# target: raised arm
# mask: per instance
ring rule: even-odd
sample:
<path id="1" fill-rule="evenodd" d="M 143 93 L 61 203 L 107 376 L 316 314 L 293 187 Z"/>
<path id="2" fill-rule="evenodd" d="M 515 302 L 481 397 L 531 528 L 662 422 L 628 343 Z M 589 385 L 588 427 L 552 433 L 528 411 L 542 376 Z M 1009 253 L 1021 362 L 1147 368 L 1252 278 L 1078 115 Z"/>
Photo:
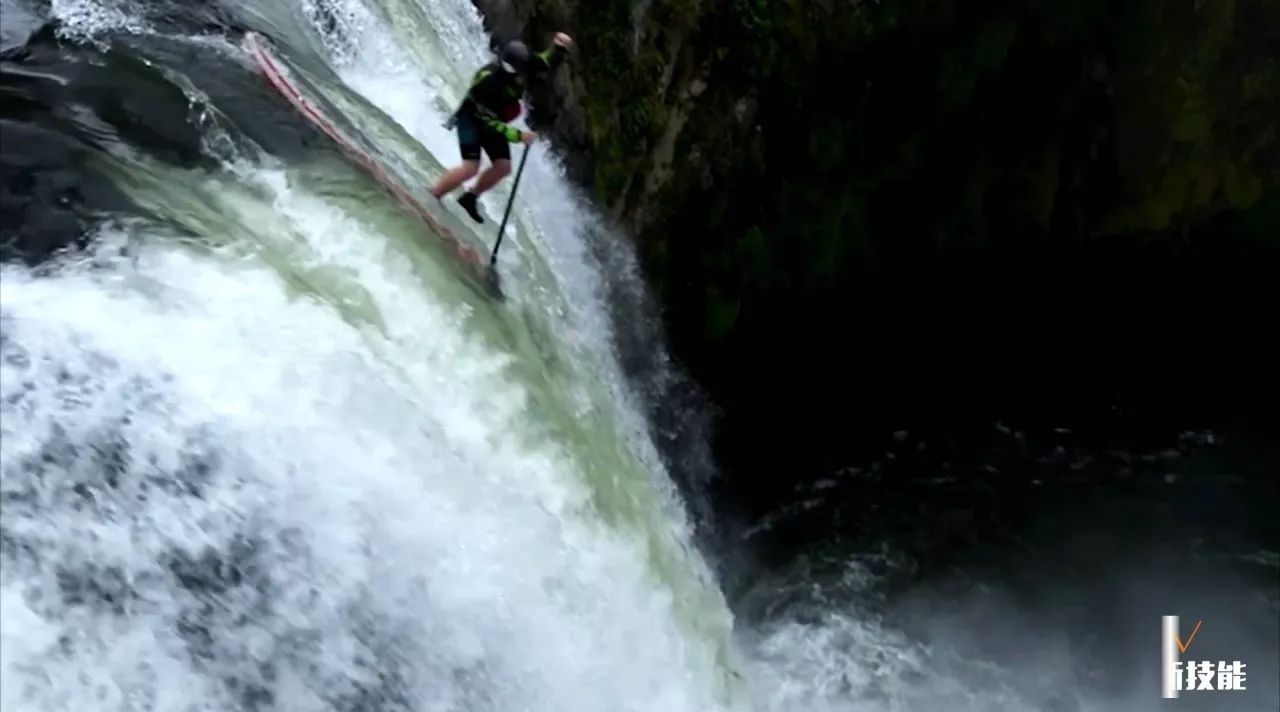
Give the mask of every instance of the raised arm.
<path id="1" fill-rule="evenodd" d="M 555 37 L 551 46 L 547 49 L 534 55 L 538 71 L 549 73 L 554 71 L 568 55 L 573 45 L 572 37 L 560 31 Z"/>

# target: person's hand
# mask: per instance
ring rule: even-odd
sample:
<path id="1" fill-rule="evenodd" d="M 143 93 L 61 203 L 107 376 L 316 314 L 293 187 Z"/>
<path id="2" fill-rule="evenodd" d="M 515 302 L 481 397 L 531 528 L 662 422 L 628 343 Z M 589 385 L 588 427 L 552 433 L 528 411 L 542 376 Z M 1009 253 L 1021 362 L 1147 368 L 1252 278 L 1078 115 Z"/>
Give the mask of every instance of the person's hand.
<path id="1" fill-rule="evenodd" d="M 529 145 L 533 143 L 537 138 L 537 134 L 531 131 L 523 131 L 521 135 L 521 140 L 525 145 Z"/>
<path id="2" fill-rule="evenodd" d="M 555 44 L 566 49 L 572 48 L 573 44 L 573 39 L 567 34 L 563 32 L 557 32 L 554 38 L 554 44 Z"/>

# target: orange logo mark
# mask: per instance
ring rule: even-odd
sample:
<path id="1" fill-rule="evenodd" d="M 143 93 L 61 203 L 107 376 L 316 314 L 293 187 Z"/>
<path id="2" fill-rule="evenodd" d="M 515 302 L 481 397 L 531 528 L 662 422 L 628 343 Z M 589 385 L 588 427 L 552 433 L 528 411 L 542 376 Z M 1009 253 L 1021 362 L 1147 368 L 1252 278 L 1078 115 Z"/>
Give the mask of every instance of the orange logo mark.
<path id="1" fill-rule="evenodd" d="M 1176 644 L 1182 654 L 1186 652 L 1197 633 L 1201 625 L 1202 621 L 1197 621 L 1197 622 L 1185 645 L 1181 640 L 1177 633 L 1174 634 Z"/>

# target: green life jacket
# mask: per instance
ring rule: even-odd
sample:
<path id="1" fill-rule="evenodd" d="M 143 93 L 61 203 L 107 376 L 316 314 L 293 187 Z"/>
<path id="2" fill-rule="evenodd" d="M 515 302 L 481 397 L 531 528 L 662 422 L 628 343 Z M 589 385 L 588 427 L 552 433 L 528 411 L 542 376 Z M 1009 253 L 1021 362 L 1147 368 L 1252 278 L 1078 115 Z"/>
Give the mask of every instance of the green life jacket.
<path id="1" fill-rule="evenodd" d="M 518 74 L 511 74 L 502 69 L 500 63 L 495 61 L 482 67 L 474 74 L 466 95 L 444 126 L 452 129 L 459 115 L 465 111 L 477 118 L 483 125 L 497 132 L 513 143 L 521 141 L 521 131 L 505 122 L 517 119 L 521 112 L 521 102 L 525 93 L 525 77 Z M 542 74 L 552 71 L 560 64 L 567 52 L 564 48 L 554 45 L 549 49 L 535 55 L 530 59 L 530 69 L 526 74 Z"/>

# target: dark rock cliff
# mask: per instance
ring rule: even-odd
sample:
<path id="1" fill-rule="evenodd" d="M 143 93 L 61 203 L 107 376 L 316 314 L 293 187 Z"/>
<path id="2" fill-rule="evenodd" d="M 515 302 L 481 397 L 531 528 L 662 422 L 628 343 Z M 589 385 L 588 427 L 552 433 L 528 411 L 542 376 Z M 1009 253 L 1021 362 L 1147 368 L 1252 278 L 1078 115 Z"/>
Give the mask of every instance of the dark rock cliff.
<path id="1" fill-rule="evenodd" d="M 1276 346 L 1268 337 L 1280 261 L 1280 4 L 1266 0 L 993 2 L 867 2 L 475 0 L 496 31 L 542 44 L 561 28 L 577 38 L 577 53 L 538 113 L 579 179 L 636 239 L 677 353 L 727 413 L 720 429 L 722 460 L 764 479 L 781 470 L 803 472 L 837 465 L 864 428 L 969 424 L 995 415 L 1093 423 L 1123 430 L 1225 423 L 1274 424 Z M 752 443 L 775 442 L 777 456 L 762 456 Z"/>
<path id="2" fill-rule="evenodd" d="M 552 87 L 533 90 L 533 125 L 549 129 L 574 178 L 592 190 L 604 207 L 636 233 L 658 223 L 665 214 L 655 207 L 678 173 L 701 168 L 707 180 L 717 157 L 710 152 L 718 147 L 704 141 L 693 147 L 688 140 L 691 118 L 723 130 L 723 140 L 748 134 L 753 100 L 746 94 L 736 97 L 709 90 L 710 74 L 717 48 L 702 38 L 703 11 L 697 2 L 580 3 L 515 0 L 475 0 L 491 32 L 500 40 L 522 37 L 540 47 L 559 29 L 574 35 L 577 45 L 569 70 L 558 73 Z M 726 101 L 735 111 L 728 116 L 721 111 Z"/>

